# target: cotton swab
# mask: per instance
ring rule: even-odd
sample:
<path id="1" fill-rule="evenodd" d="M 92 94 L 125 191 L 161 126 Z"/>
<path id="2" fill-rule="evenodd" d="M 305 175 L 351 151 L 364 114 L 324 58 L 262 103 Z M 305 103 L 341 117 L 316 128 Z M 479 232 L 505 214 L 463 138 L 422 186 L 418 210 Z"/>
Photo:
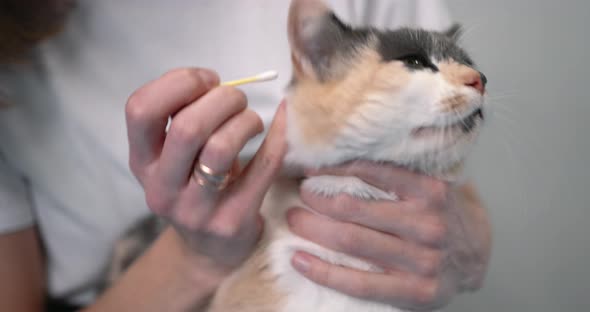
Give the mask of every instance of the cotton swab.
<path id="1" fill-rule="evenodd" d="M 236 80 L 221 83 L 221 85 L 226 86 L 237 86 L 249 83 L 260 82 L 269 81 L 274 80 L 278 78 L 278 72 L 274 70 L 270 70 L 251 77 L 244 78 Z"/>
<path id="2" fill-rule="evenodd" d="M 266 71 L 251 77 L 244 78 L 236 80 L 221 83 L 222 86 L 237 86 L 250 83 L 258 82 L 262 82 L 274 80 L 278 78 L 278 72 L 274 70 L 269 70 L 271 71 Z M 165 131 L 167 133 L 171 125 L 172 118 L 169 116 Z"/>

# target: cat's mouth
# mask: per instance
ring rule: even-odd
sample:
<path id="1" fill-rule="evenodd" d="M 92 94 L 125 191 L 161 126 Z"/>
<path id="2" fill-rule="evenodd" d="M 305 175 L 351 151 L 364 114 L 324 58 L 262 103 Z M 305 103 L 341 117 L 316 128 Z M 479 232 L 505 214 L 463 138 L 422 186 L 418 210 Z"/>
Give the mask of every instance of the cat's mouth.
<path id="1" fill-rule="evenodd" d="M 472 132 L 478 124 L 478 122 L 484 119 L 484 113 L 482 109 L 478 108 L 470 114 L 463 118 L 459 120 L 449 124 L 440 126 L 424 126 L 416 128 L 412 132 L 413 137 L 421 137 L 435 135 L 439 135 L 442 133 L 454 133 L 460 131 L 465 134 L 468 134 Z"/>

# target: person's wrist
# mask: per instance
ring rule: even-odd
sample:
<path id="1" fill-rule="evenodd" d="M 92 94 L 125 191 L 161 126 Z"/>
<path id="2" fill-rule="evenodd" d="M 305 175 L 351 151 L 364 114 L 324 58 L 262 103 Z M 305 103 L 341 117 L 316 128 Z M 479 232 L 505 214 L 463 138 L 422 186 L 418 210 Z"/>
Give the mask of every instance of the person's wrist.
<path id="1" fill-rule="evenodd" d="M 209 293 L 213 294 L 226 277 L 231 273 L 232 269 L 223 265 L 211 258 L 198 252 L 195 248 L 191 247 L 187 242 L 176 230 L 171 227 L 169 230 L 171 236 L 181 256 L 182 266 L 182 270 L 194 285 L 197 289 L 201 289 L 205 293 Z"/>

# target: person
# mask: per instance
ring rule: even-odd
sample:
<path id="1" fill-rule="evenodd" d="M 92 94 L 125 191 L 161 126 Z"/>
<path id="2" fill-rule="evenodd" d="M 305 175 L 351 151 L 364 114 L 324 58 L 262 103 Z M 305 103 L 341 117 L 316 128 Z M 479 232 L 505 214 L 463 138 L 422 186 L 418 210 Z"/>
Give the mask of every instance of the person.
<path id="1" fill-rule="evenodd" d="M 288 0 L 146 1 L 80 0 L 61 33 L 35 48 L 31 62 L 4 66 L 0 77 L 10 105 L 0 109 L 0 277 L 0 311 L 62 311 L 78 308 L 90 311 L 184 311 L 205 305 L 223 279 L 249 254 L 263 227 L 257 211 L 263 196 L 278 171 L 285 148 L 282 135 L 286 120 L 282 109 L 277 109 L 290 73 L 289 50 L 285 34 Z M 484 277 L 490 253 L 490 227 L 483 207 L 472 185 L 454 186 L 395 167 L 360 162 L 327 169 L 331 174 L 354 174 L 383 188 L 408 195 L 398 203 L 366 202 L 341 195 L 330 199 L 302 193 L 305 203 L 319 214 L 295 207 L 289 213 L 289 224 L 294 233 L 322 245 L 389 266 L 384 274 L 368 274 L 329 264 L 311 255 L 297 253 L 292 264 L 306 277 L 318 283 L 358 297 L 388 302 L 397 307 L 417 310 L 445 306 L 457 292 L 478 289 Z M 416 25 L 432 29 L 445 29 L 451 21 L 441 0 L 330 1 L 338 13 L 351 23 L 390 27 Z M 150 209 L 173 223 L 112 287 L 98 297 L 96 288 L 103 277 L 115 241 L 135 222 L 150 213 Z M 250 161 L 226 190 L 216 193 L 204 189 L 191 177 L 195 160 L 219 171 L 235 167 L 237 158 Z M 241 77 L 271 68 L 280 70 L 281 78 L 276 82 L 237 88 L 217 86 L 221 80 Z M 396 261 L 415 262 L 415 271 L 395 271 Z M 449 218 L 460 218 L 462 229 L 448 229 Z M 47 0 L 50 4 L 63 8 L 65 0 Z M 174 116 L 167 135 L 165 130 L 170 115 Z M 262 127 L 270 129 L 263 143 Z"/>

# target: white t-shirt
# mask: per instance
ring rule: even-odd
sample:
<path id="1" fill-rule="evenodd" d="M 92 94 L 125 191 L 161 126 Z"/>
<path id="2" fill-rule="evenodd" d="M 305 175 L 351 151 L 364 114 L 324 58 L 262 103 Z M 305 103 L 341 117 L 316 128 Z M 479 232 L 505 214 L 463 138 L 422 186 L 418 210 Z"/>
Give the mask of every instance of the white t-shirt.
<path id="1" fill-rule="evenodd" d="M 113 243 L 129 225 L 148 213 L 142 190 L 128 169 L 128 149 L 124 116 L 124 106 L 130 93 L 141 85 L 175 67 L 195 66 L 211 68 L 219 72 L 223 80 L 238 78 L 269 69 L 278 69 L 281 75 L 278 81 L 244 87 L 251 107 L 257 111 L 268 124 L 283 95 L 283 90 L 291 76 L 289 50 L 286 35 L 286 22 L 289 0 L 182 0 L 168 1 L 146 0 L 82 0 L 63 34 L 40 46 L 38 62 L 1 73 L 0 78 L 8 85 L 9 97 L 16 105 L 0 111 L 0 233 L 5 233 L 36 224 L 39 228 L 48 254 L 49 290 L 52 296 L 65 298 L 77 303 L 86 303 L 93 299 L 95 281 L 101 277 Z M 440 0 L 361 0 L 355 1 L 333 0 L 332 4 L 343 19 L 356 25 L 363 24 L 392 28 L 403 25 L 418 25 L 432 29 L 440 29 L 450 26 L 449 16 Z M 250 156 L 259 144 L 257 139 L 243 152 Z"/>

